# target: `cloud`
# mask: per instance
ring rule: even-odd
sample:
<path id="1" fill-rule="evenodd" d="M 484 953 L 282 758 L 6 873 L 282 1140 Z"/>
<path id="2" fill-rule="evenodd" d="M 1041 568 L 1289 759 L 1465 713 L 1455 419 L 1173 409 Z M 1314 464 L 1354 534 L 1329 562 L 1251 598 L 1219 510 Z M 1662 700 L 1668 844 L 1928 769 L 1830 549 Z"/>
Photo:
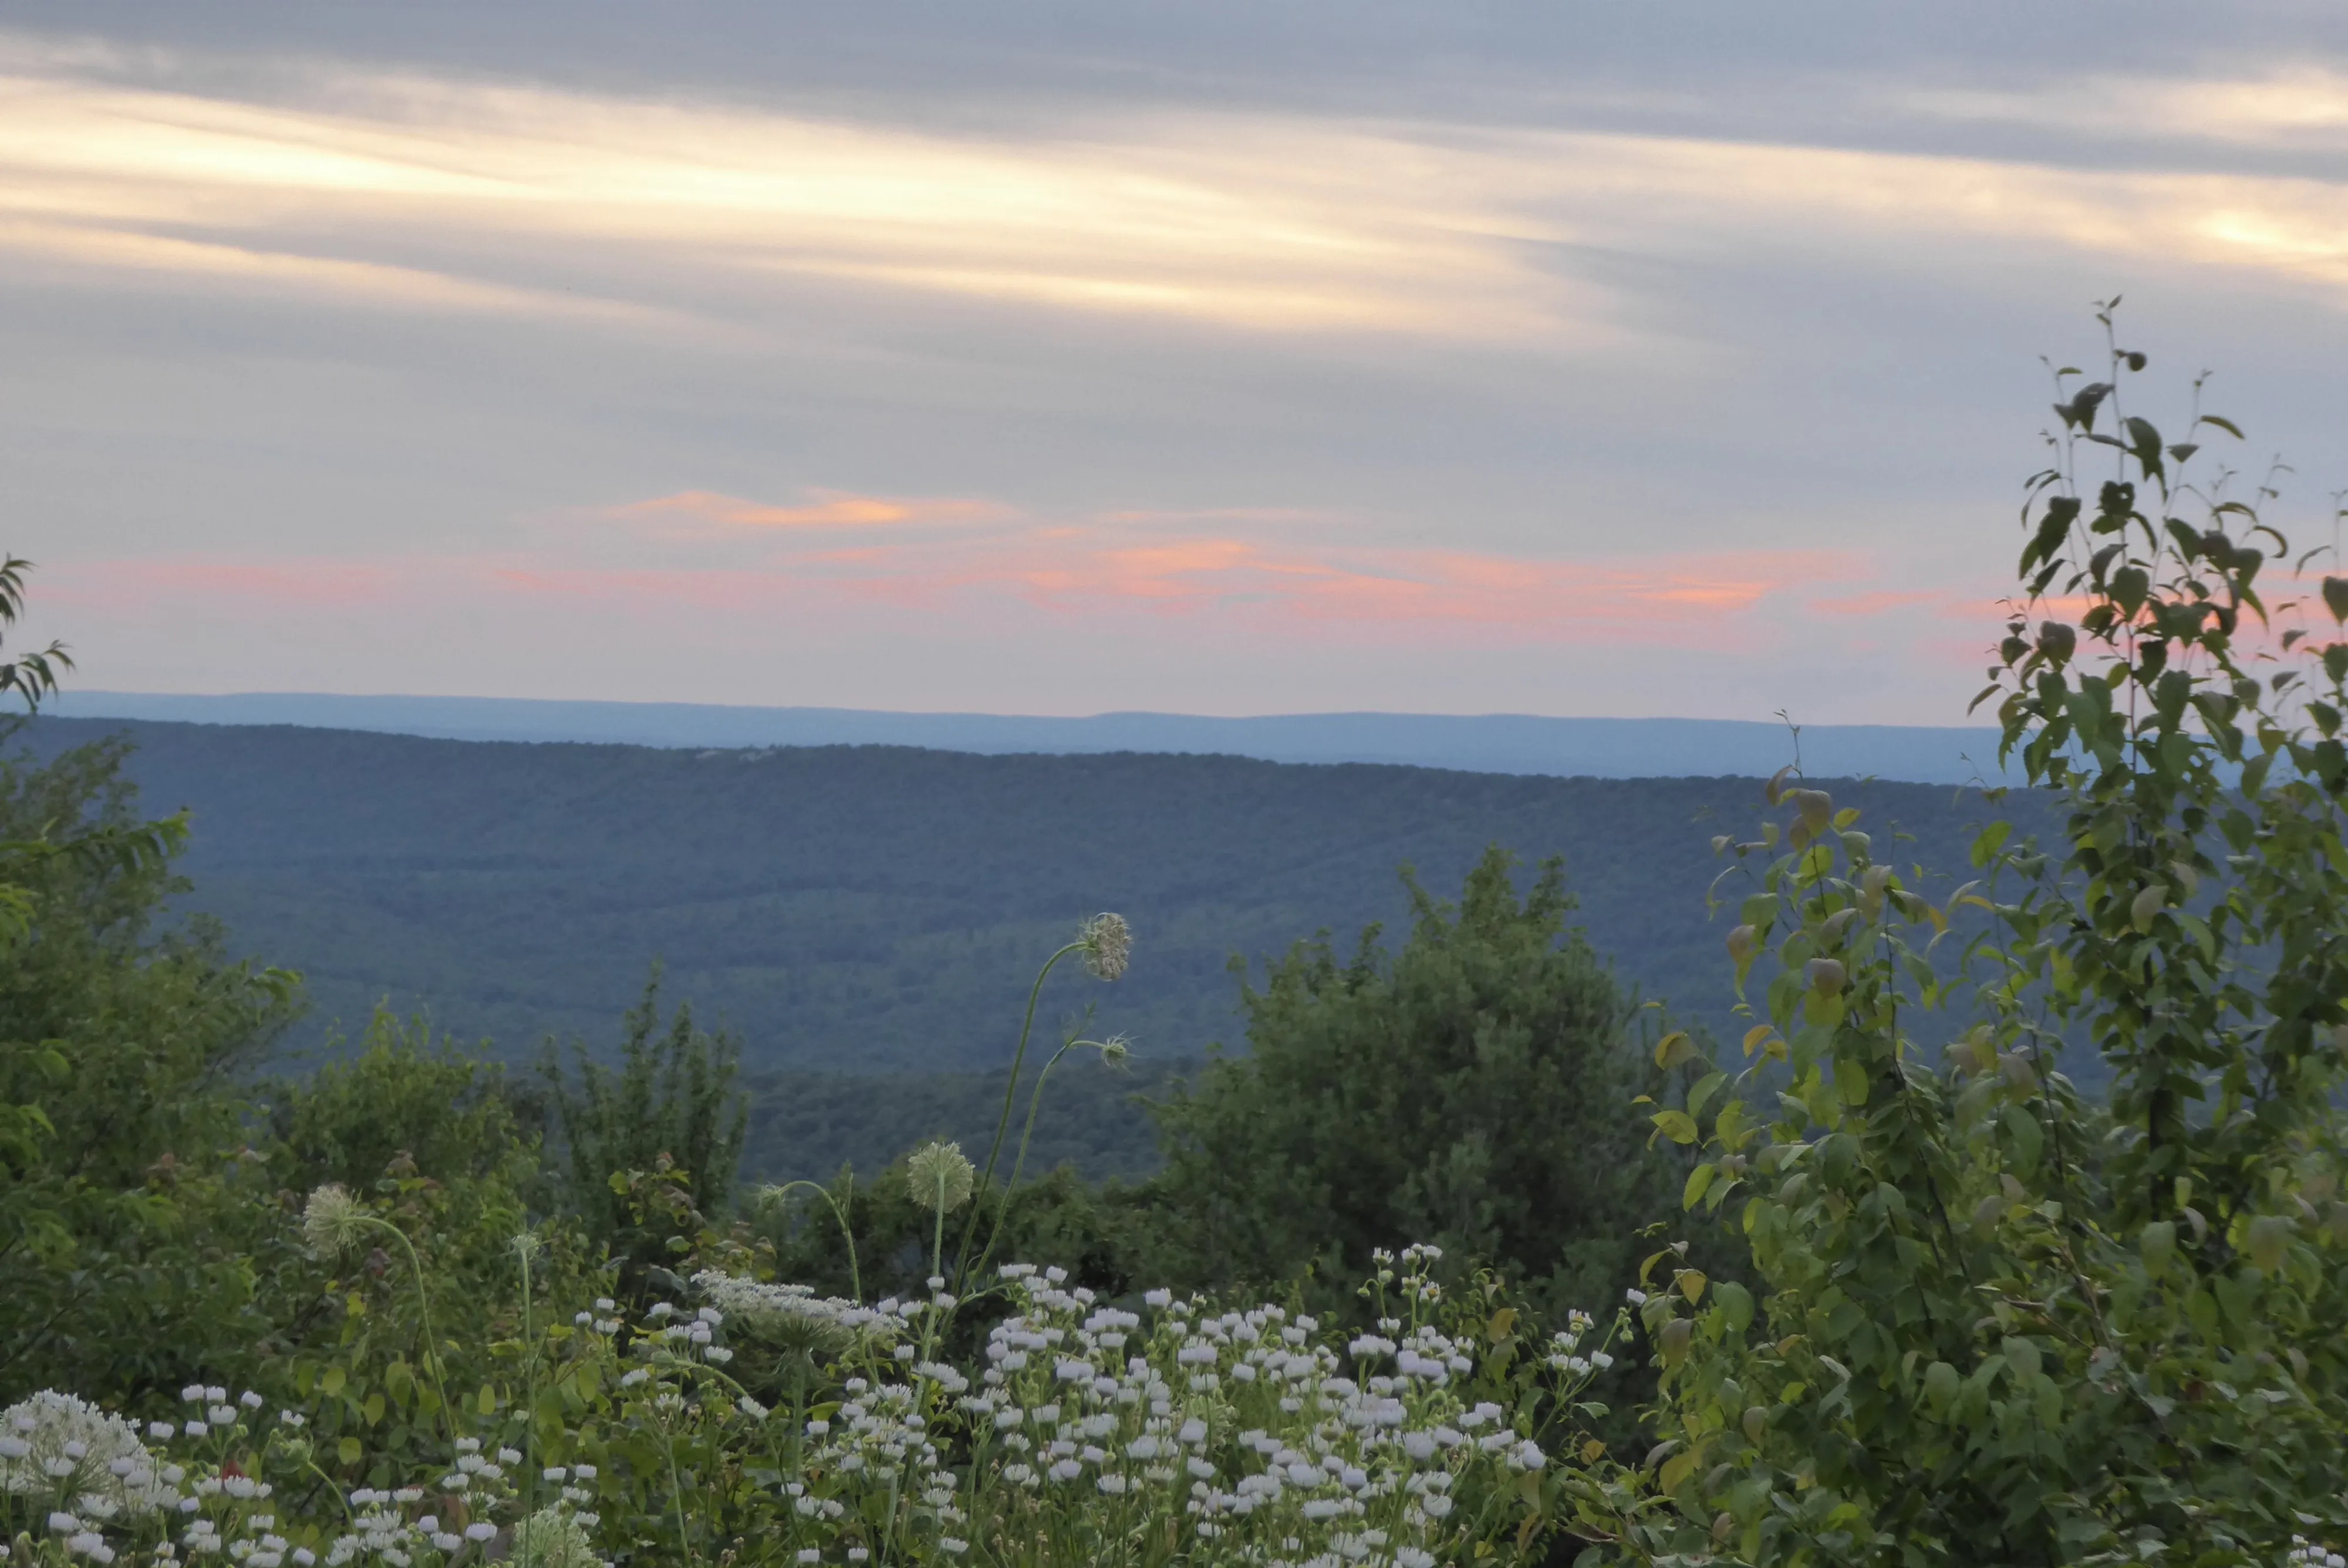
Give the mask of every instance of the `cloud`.
<path id="1" fill-rule="evenodd" d="M 2348 304 L 2348 190 L 2331 179 L 2188 171 L 2063 169 L 2041 163 L 1734 139 L 1188 110 L 1100 115 L 1051 130 L 958 131 L 312 67 L 290 102 L 247 101 L 94 78 L 63 61 L 26 65 L 0 80 L 0 246 L 201 280 L 289 281 L 365 299 L 461 310 L 755 314 L 762 280 L 781 277 L 1073 312 L 1183 318 L 1261 332 L 1376 332 L 1500 341 L 1532 333 L 1593 347 L 1622 338 L 1613 288 L 1558 261 L 1584 246 L 1655 255 L 1711 255 L 1765 242 L 1828 243 L 1828 231 L 1910 242 L 1954 235 L 2066 249 L 2130 264 L 2250 269 L 2315 282 Z M 2218 137 L 2348 138 L 2334 79 L 2304 72 L 2278 82 L 2180 81 L 2159 86 L 2179 126 Z M 2160 128 L 2116 83 L 2077 103 L 2013 95 L 1917 97 L 1945 116 L 2084 116 L 2143 132 Z"/>
<path id="2" fill-rule="evenodd" d="M 662 522 L 680 520 L 733 529 L 765 530 L 850 530 L 910 523 L 996 521 L 1013 515 L 1008 507 L 983 500 L 927 497 L 884 497 L 820 490 L 812 492 L 819 499 L 798 507 L 777 506 L 704 490 L 689 490 L 611 508 L 605 515 L 618 519 Z"/>
<path id="3" fill-rule="evenodd" d="M 1136 541 L 1093 529 L 1038 528 L 986 538 L 940 538 L 889 547 L 810 549 L 747 567 L 572 565 L 502 555 L 417 557 L 360 562 L 170 560 L 84 563 L 55 583 L 66 603 L 151 606 L 186 592 L 299 609 L 412 600 L 420 607 L 448 594 L 679 604 L 726 614 L 759 615 L 782 606 L 835 615 L 870 632 L 892 610 L 950 615 L 979 634 L 997 635 L 1039 611 L 1058 621 L 1116 627 L 1138 614 L 1289 641 L 1333 633 L 1505 643 L 1663 642 L 1727 647 L 1756 634 L 1754 613 L 1790 590 L 1867 575 L 1868 562 L 1842 552 L 1796 550 L 1583 560 L 1538 559 L 1458 549 L 1308 548 L 1215 534 Z M 846 497 L 793 512 L 787 528 L 865 527 L 884 507 Z"/>
<path id="4" fill-rule="evenodd" d="M 1899 109 L 1959 121 L 1981 121 L 2087 132 L 2129 141 L 2195 139 L 2274 150 L 2348 151 L 2348 75 L 2320 67 L 2296 66 L 2255 77 L 2063 77 L 2052 89 L 2024 92 L 1973 87 L 1898 88 L 1883 95 L 1886 105 Z"/>

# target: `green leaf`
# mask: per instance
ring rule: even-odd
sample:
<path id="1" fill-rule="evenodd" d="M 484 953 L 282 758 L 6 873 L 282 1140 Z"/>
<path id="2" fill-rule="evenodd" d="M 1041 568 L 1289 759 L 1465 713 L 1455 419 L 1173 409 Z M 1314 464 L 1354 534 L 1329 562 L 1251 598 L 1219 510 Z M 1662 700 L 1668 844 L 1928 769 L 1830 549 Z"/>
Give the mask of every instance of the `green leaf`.
<path id="1" fill-rule="evenodd" d="M 1931 1409 L 1937 1412 L 1945 1411 L 1955 1399 L 1961 1384 L 1961 1378 L 1954 1366 L 1944 1360 L 1934 1360 L 1928 1368 L 1923 1380 L 1926 1398 Z"/>
<path id="2" fill-rule="evenodd" d="M 1684 1186 L 1683 1198 L 1683 1209 L 1692 1209 L 1700 1202 L 1717 1173 L 1717 1169 L 1713 1163 L 1698 1163 L 1691 1170 Z"/>
<path id="3" fill-rule="evenodd" d="M 2293 1227 L 2289 1220 L 2280 1215 L 2266 1214 L 2254 1217 L 2246 1227 L 2244 1247 L 2245 1253 L 2260 1270 L 2270 1276 L 2279 1273 L 2285 1259 Z"/>
<path id="4" fill-rule="evenodd" d="M 2013 1145 L 2016 1165 L 2025 1172 L 2036 1169 L 2042 1154 L 2044 1140 L 2044 1129 L 2036 1117 L 2023 1104 L 2007 1105 L 2002 1119 Z"/>
<path id="5" fill-rule="evenodd" d="M 1698 1081 L 1687 1097 L 1685 1108 L 1691 1117 L 1700 1117 L 1711 1097 L 1728 1083 L 1728 1075 L 1723 1071 L 1714 1071 Z"/>
<path id="6" fill-rule="evenodd" d="M 1684 1145 L 1695 1143 L 1699 1135 L 1697 1125 L 1685 1112 L 1673 1109 L 1654 1113 L 1650 1119 L 1662 1134 L 1671 1139 L 1673 1143 Z"/>
<path id="7" fill-rule="evenodd" d="M 1755 1303 L 1751 1293 L 1746 1286 L 1734 1280 L 1722 1280 L 1712 1287 L 1717 1308 L 1721 1311 L 1729 1328 L 1735 1332 L 1742 1332 L 1749 1327 L 1754 1319 Z"/>

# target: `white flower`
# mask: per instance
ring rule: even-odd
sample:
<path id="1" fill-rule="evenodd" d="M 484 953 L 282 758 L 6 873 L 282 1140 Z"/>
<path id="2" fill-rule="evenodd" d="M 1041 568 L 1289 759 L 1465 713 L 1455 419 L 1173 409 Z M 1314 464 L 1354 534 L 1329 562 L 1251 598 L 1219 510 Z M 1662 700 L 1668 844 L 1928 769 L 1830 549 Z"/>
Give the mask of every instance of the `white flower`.
<path id="1" fill-rule="evenodd" d="M 970 1199 L 973 1189 L 975 1172 L 971 1163 L 963 1153 L 957 1143 L 932 1143 L 914 1152 L 908 1159 L 907 1183 L 915 1202 L 941 1214 L 955 1211 Z"/>
<path id="2" fill-rule="evenodd" d="M 56 1480 L 70 1480 L 72 1506 L 106 1516 L 117 1511 L 138 1516 L 179 1500 L 156 1473 L 156 1464 L 130 1423 L 70 1395 L 43 1389 L 0 1413 L 0 1424 L 17 1435 L 8 1445 L 19 1452 L 0 1451 L 0 1491 L 23 1495 L 54 1495 Z"/>
<path id="3" fill-rule="evenodd" d="M 336 1256 L 351 1251 L 367 1229 L 371 1218 L 361 1203 L 344 1185 L 330 1183 L 313 1191 L 305 1204 L 302 1225 L 304 1237 L 314 1250 L 324 1256 Z M 225 1398 L 225 1390 L 208 1390 L 214 1399 Z"/>

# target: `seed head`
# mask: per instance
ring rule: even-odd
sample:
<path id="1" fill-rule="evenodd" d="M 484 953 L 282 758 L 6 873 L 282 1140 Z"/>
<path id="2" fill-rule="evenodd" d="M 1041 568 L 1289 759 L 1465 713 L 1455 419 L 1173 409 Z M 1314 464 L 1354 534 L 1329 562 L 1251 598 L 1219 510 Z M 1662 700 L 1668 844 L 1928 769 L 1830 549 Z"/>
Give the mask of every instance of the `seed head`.
<path id="1" fill-rule="evenodd" d="M 955 1143 L 932 1143 L 912 1153 L 908 1160 L 908 1183 L 915 1201 L 941 1214 L 956 1210 L 972 1197 L 975 1170 Z"/>
<path id="2" fill-rule="evenodd" d="M 1089 919 L 1082 929 L 1086 962 L 1091 972 L 1103 980 L 1115 981 L 1125 972 L 1130 958 L 1132 941 L 1131 928 L 1122 916 L 1104 911 Z"/>
<path id="3" fill-rule="evenodd" d="M 369 1215 L 356 1198 L 340 1184 L 329 1184 L 314 1189 L 304 1205 L 303 1223 L 304 1235 L 315 1252 L 327 1256 L 338 1256 L 353 1250 L 365 1233 Z"/>
<path id="4" fill-rule="evenodd" d="M 560 1508 L 549 1508 L 529 1516 L 515 1526 L 509 1557 L 511 1562 L 532 1568 L 599 1568 L 602 1561 L 590 1536 L 578 1521 Z"/>

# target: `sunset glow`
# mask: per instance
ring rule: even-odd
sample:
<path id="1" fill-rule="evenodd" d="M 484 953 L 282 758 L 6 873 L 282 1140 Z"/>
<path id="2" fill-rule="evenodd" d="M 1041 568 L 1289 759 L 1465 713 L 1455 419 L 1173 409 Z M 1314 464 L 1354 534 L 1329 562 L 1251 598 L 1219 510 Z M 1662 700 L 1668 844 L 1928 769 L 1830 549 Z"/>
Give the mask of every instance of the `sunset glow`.
<path id="1" fill-rule="evenodd" d="M 2173 425 L 2203 364 L 2226 369 L 2208 396 L 2258 433 L 2227 465 L 2315 456 L 2327 438 L 2299 382 L 2348 327 L 2348 68 L 2306 51 L 2035 79 L 1986 56 L 1906 75 L 1896 27 L 1871 69 L 1695 52 L 1707 88 L 1558 72 L 1538 91 L 1471 48 L 1456 81 L 1403 58 L 1327 67 L 1314 92 L 1255 92 L 1243 73 L 1106 90 L 1070 59 L 973 56 L 936 80 L 816 56 L 705 75 L 578 53 L 540 70 L 317 36 L 280 50 L 96 36 L 80 18 L 0 33 L 0 291 L 17 354 L 17 550 L 43 563 L 43 626 L 96 651 L 98 682 L 129 688 L 278 686 L 268 648 L 338 689 L 568 690 L 822 703 L 1034 705 L 1034 671 L 1086 671 L 1046 705 L 1231 709 L 1212 671 L 1274 669 L 1247 703 L 1751 714 L 1798 701 L 1849 719 L 1960 700 L 1998 625 L 2015 480 L 2044 460 L 2044 354 L 2092 354 L 2085 302 L 2124 292 L 2165 379 L 2135 405 Z M 215 600 L 250 606 L 250 639 L 180 619 Z"/>

